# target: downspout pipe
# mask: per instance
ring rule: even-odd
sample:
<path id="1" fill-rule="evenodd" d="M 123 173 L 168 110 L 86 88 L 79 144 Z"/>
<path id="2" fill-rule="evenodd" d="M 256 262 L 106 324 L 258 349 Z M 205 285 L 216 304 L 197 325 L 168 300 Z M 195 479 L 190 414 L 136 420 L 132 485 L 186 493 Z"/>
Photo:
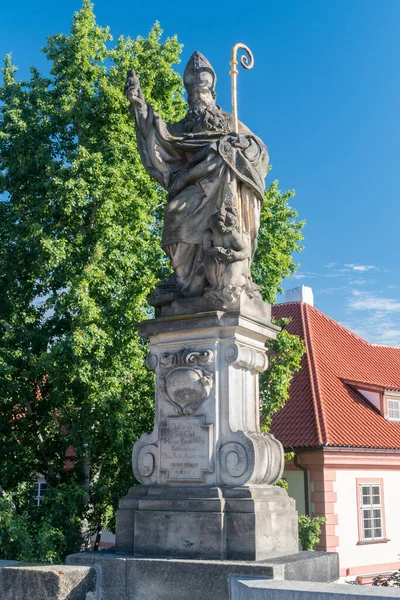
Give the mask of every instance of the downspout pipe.
<path id="1" fill-rule="evenodd" d="M 298 462 L 298 457 L 296 452 L 292 447 L 291 450 L 294 454 L 294 458 L 293 461 L 295 466 L 299 469 L 303 471 L 304 486 L 305 508 L 306 515 L 311 518 L 310 504 L 309 499 L 309 491 L 308 472 L 306 468 Z"/>

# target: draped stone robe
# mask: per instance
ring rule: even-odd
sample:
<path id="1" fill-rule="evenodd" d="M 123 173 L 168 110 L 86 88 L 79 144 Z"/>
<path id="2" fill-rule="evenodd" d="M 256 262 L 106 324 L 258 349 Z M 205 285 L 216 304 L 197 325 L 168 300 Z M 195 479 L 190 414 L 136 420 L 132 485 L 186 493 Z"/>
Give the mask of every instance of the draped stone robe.
<path id="1" fill-rule="evenodd" d="M 143 164 L 150 175 L 154 177 L 168 193 L 168 201 L 165 209 L 162 245 L 169 257 L 176 275 L 176 284 L 181 295 L 189 297 L 202 296 L 207 283 L 203 272 L 203 236 L 208 227 L 208 220 L 224 203 L 237 209 L 240 223 L 240 232 L 244 241 L 251 248 L 250 257 L 254 254 L 260 219 L 260 212 L 264 191 L 264 180 L 268 167 L 268 153 L 264 143 L 243 125 L 239 123 L 239 133 L 247 138 L 250 146 L 244 150 L 236 147 L 232 143 L 238 136 L 225 132 L 207 131 L 203 133 L 187 134 L 184 129 L 185 120 L 172 124 L 166 124 L 147 104 L 147 114 L 139 108 L 134 108 L 138 146 Z M 224 113 L 231 125 L 233 120 L 230 114 Z M 249 281 L 251 258 L 248 258 Z"/>

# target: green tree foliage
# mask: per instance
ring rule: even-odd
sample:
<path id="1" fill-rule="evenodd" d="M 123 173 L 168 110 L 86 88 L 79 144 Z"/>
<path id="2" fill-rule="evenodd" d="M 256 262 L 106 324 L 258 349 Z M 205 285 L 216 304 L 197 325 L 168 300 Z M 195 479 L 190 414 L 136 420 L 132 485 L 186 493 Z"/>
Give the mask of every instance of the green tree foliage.
<path id="1" fill-rule="evenodd" d="M 10 57 L 6 58 L 1 89 L 0 138 L 0 343 L 0 484 L 5 491 L 15 489 L 20 482 L 42 473 L 53 487 L 75 480 L 87 492 L 86 517 L 91 525 L 111 526 L 116 503 L 133 481 L 128 452 L 133 441 L 153 423 L 153 377 L 144 367 L 145 346 L 136 333 L 135 323 L 149 315 L 144 301 L 160 274 L 164 261 L 158 238 L 158 212 L 165 195 L 143 170 L 136 146 L 134 128 L 122 90 L 128 66 L 138 71 L 146 97 L 166 120 L 178 120 L 184 112 L 181 78 L 170 66 L 178 62 L 181 48 L 175 37 L 162 42 L 160 25 L 155 25 L 147 38 L 122 38 L 109 50 L 110 33 L 96 24 L 91 4 L 85 0 L 81 10 L 74 17 L 70 35 L 51 36 L 44 51 L 51 62 L 50 76 L 44 79 L 34 68 L 29 82 L 17 82 Z M 74 447 L 74 470 L 65 470 L 65 451 Z"/>
<path id="2" fill-rule="evenodd" d="M 322 525 L 327 522 L 325 517 L 315 517 L 311 518 L 306 515 L 300 515 L 298 519 L 299 531 L 299 541 L 303 551 L 314 551 L 320 540 L 321 530 Z"/>
<path id="3" fill-rule="evenodd" d="M 84 499 L 85 493 L 82 487 L 75 483 L 63 484 L 51 488 L 39 507 L 33 507 L 32 500 L 34 492 L 32 482 L 26 482 L 17 486 L 12 495 L 4 494 L 0 499 L 0 557 L 27 562 L 62 563 L 66 555 L 79 549 L 81 542 L 81 517 L 84 507 Z"/>
<path id="4" fill-rule="evenodd" d="M 258 240 L 258 244 L 253 265 L 253 275 L 255 280 L 260 287 L 263 298 L 270 303 L 275 303 L 277 293 L 282 293 L 281 284 L 283 279 L 288 277 L 295 272 L 298 266 L 293 259 L 293 252 L 301 252 L 302 230 L 305 221 L 297 221 L 298 214 L 288 203 L 294 196 L 294 191 L 281 192 L 278 187 L 278 182 L 274 181 L 266 191 L 261 213 L 261 222 Z M 262 430 L 267 433 L 271 424 L 272 415 L 282 407 L 288 398 L 291 378 L 300 368 L 301 359 L 305 351 L 305 346 L 301 339 L 297 336 L 291 334 L 284 328 L 288 320 L 281 320 L 276 324 L 282 327 L 282 331 L 277 335 L 276 340 L 268 341 L 267 346 L 269 353 L 269 368 L 260 376 L 260 391 Z"/>
<path id="5" fill-rule="evenodd" d="M 272 340 L 267 343 L 269 362 L 268 369 L 260 375 L 260 387 L 261 421 L 262 429 L 265 433 L 269 431 L 273 414 L 282 408 L 289 396 L 289 390 L 292 377 L 301 367 L 301 360 L 305 350 L 305 345 L 302 339 L 295 335 L 289 333 L 285 328 L 289 319 L 282 319 L 275 323 L 282 328 L 275 340 Z"/>
<path id="6" fill-rule="evenodd" d="M 144 367 L 145 342 L 137 336 L 135 323 L 149 316 L 146 296 L 169 267 L 160 247 L 160 226 L 165 194 L 144 170 L 137 150 L 134 129 L 123 90 L 127 68 L 135 68 L 147 100 L 166 121 L 178 121 L 186 111 L 181 78 L 171 65 L 179 63 L 181 47 L 175 36 L 164 41 L 157 23 L 146 38 L 120 38 L 113 44 L 109 30 L 97 25 L 90 1 L 84 0 L 81 10 L 74 15 L 70 34 L 50 36 L 44 51 L 52 66 L 47 78 L 33 68 L 29 81 L 18 81 L 10 56 L 5 59 L 0 97 L 0 448 L 0 490 L 8 492 L 0 507 L 5 531 L 17 528 L 25 549 L 23 554 L 14 531 L 8 540 L 17 540 L 11 548 L 1 537 L 0 548 L 9 557 L 60 562 L 65 554 L 87 546 L 89 534 L 102 527 L 113 528 L 116 504 L 134 482 L 130 464 L 130 446 L 154 421 L 154 377 Z M 274 183 L 267 192 L 254 273 L 267 300 L 272 301 L 282 279 L 296 269 L 290 253 L 299 249 L 301 225 L 287 203 L 292 194 L 282 194 Z M 21 492 L 21 482 L 31 481 L 41 472 L 51 486 L 43 508 L 33 508 L 27 491 Z M 74 448 L 73 469 L 65 469 L 65 452 Z M 31 529 L 24 527 L 30 519 Z"/>
<path id="7" fill-rule="evenodd" d="M 255 281 L 260 287 L 263 299 L 271 304 L 275 302 L 277 293 L 282 293 L 281 282 L 288 277 L 296 271 L 298 266 L 293 259 L 293 252 L 301 252 L 302 230 L 305 221 L 297 221 L 298 213 L 288 203 L 295 195 L 294 191 L 281 192 L 278 187 L 278 182 L 274 181 L 266 191 L 261 212 L 261 221 L 258 239 L 258 247 L 255 254 L 253 265 L 253 276 Z"/>

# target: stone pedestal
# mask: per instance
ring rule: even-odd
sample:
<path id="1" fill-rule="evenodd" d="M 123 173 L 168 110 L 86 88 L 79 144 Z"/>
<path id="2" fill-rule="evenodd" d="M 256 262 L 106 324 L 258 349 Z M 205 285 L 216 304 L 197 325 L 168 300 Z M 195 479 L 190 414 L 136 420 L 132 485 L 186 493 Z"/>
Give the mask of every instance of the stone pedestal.
<path id="1" fill-rule="evenodd" d="M 222 487 L 172 488 L 164 486 L 137 486 L 121 501 L 118 513 L 117 548 L 119 552 L 130 552 L 136 555 L 238 560 L 261 560 L 298 552 L 297 529 L 297 514 L 294 509 L 294 503 L 282 488 L 267 485 L 263 486 Z"/>
<path id="2" fill-rule="evenodd" d="M 259 427 L 259 403 L 258 374 L 267 368 L 265 341 L 275 337 L 277 328 L 270 323 L 270 306 L 258 300 L 245 298 L 236 310 L 195 312 L 204 307 L 195 305 L 196 299 L 180 301 L 179 306 L 172 303 L 167 316 L 143 322 L 138 325 L 140 335 L 150 339 L 147 366 L 156 372 L 156 417 L 153 431 L 142 436 L 134 445 L 132 459 L 134 475 L 144 485 L 135 487 L 121 500 L 117 518 L 116 547 L 119 552 L 130 552 L 136 555 L 215 559 L 260 560 L 296 553 L 298 549 L 297 532 L 297 515 L 294 504 L 285 491 L 272 485 L 281 476 L 284 460 L 282 444 L 271 435 L 261 435 Z"/>

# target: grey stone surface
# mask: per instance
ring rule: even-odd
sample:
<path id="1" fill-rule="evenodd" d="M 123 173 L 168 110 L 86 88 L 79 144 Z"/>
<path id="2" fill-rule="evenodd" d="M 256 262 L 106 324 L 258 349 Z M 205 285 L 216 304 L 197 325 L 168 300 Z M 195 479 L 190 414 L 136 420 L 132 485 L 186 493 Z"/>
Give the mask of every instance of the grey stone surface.
<path id="1" fill-rule="evenodd" d="M 283 450 L 281 444 L 271 435 L 261 435 L 259 425 L 259 401 L 258 374 L 267 368 L 268 363 L 265 351 L 265 341 L 276 334 L 268 321 L 247 317 L 243 314 L 222 313 L 158 319 L 138 324 L 139 334 L 150 338 L 148 366 L 156 371 L 156 423 L 152 433 L 143 435 L 133 448 L 132 463 L 135 476 L 144 485 L 154 485 L 203 483 L 207 485 L 221 485 L 272 484 L 280 477 L 283 465 Z"/>
<path id="2" fill-rule="evenodd" d="M 362 600 L 366 598 L 388 599 L 400 597 L 400 591 L 397 589 L 367 586 L 357 586 L 342 584 L 333 584 L 313 583 L 298 581 L 279 581 L 264 579 L 250 579 L 233 577 L 231 580 L 230 600 L 346 600 Z"/>
<path id="3" fill-rule="evenodd" d="M 0 559 L 0 568 L 6 567 L 9 566 L 14 566 L 20 564 L 20 562 L 19 561 L 7 560 Z"/>
<path id="4" fill-rule="evenodd" d="M 235 334 L 234 327 L 243 327 L 249 330 L 254 337 L 263 342 L 267 339 L 275 339 L 279 327 L 271 323 L 271 306 L 261 301 L 249 301 L 242 298 L 234 310 L 226 311 L 212 310 L 203 298 L 183 299 L 174 305 L 174 312 L 163 315 L 156 319 L 150 319 L 137 323 L 139 334 L 143 337 L 150 338 L 155 335 L 179 332 L 183 335 L 189 330 L 201 330 L 214 327 L 224 327 L 226 334 Z"/>
<path id="5" fill-rule="evenodd" d="M 154 512 L 146 511 L 138 511 L 135 515 L 135 553 L 147 556 L 155 556 L 165 554 L 169 556 L 185 557 L 220 558 L 223 552 L 223 537 L 221 533 L 223 529 L 223 514 L 219 512 L 194 512 L 162 511 L 158 510 Z"/>
<path id="6" fill-rule="evenodd" d="M 72 554 L 67 559 L 67 564 L 91 565 L 95 563 L 101 566 L 103 578 L 102 600 L 229 600 L 230 578 L 234 576 L 251 578 L 266 577 L 282 580 L 308 578 L 311 572 L 314 578 L 321 581 L 331 581 L 339 578 L 337 553 L 302 552 L 295 555 L 266 561 L 228 561 L 133 557 L 128 555 L 107 552 Z"/>
<path id="7" fill-rule="evenodd" d="M 325 582 L 329 582 L 336 581 L 339 577 L 339 556 L 337 553 L 323 552 L 311 552 L 303 551 L 296 554 L 281 558 L 270 559 L 268 562 L 273 568 L 283 568 L 283 577 L 274 576 L 274 579 L 282 579 L 290 581 Z"/>
<path id="8" fill-rule="evenodd" d="M 142 435 L 132 449 L 132 464 L 135 477 L 145 486 L 132 488 L 127 497 L 122 499 L 117 515 L 116 546 L 118 551 L 150 556 L 164 556 L 250 560 L 260 560 L 298 552 L 297 515 L 294 503 L 283 489 L 271 486 L 282 474 L 284 458 L 282 445 L 271 434 L 261 435 L 260 428 L 258 376 L 268 365 L 264 342 L 277 334 L 265 313 L 255 315 L 250 312 L 216 312 L 210 313 L 162 318 L 138 324 L 139 334 L 150 338 L 147 366 L 156 372 L 156 417 L 153 431 Z"/>
<path id="9" fill-rule="evenodd" d="M 119 554 L 113 552 L 99 551 L 97 552 L 84 552 L 67 556 L 66 561 L 67 565 L 79 565 L 98 566 L 101 571 L 101 600 L 126 600 L 127 596 L 126 574 L 127 570 L 126 565 L 127 555 Z"/>
<path id="10" fill-rule="evenodd" d="M 26 565 L 21 563 L 13 566 L 4 566 L 0 570 L 0 600 L 100 600 L 101 578 L 101 569 L 97 566 L 80 566 L 38 565 Z"/>
<path id="11" fill-rule="evenodd" d="M 171 316 L 180 316 L 209 313 L 208 312 L 220 313 L 227 316 L 232 316 L 236 314 L 242 314 L 257 321 L 266 322 L 270 322 L 271 318 L 271 306 L 260 299 L 256 298 L 251 299 L 245 294 L 241 294 L 237 301 L 229 306 L 229 310 L 223 311 L 216 311 L 212 303 L 203 296 L 195 298 L 176 298 L 169 303 L 159 307 L 157 316 L 161 318 Z"/>
<path id="12" fill-rule="evenodd" d="M 185 118 L 176 124 L 165 124 L 145 101 L 138 79 L 134 71 L 129 71 L 125 90 L 135 122 L 137 142 L 144 167 L 168 192 L 168 201 L 164 214 L 163 246 L 171 261 L 174 274 L 165 281 L 160 282 L 150 298 L 150 303 L 157 307 L 168 306 L 173 300 L 204 297 L 212 308 L 230 308 L 244 294 L 250 298 L 261 297 L 251 278 L 250 269 L 260 222 L 260 209 L 264 193 L 264 181 L 268 168 L 268 153 L 264 143 L 241 123 L 236 134 L 232 116 L 216 105 L 214 91 L 216 76 L 211 64 L 201 53 L 195 51 L 186 66 L 184 80 L 188 93 L 189 110 Z"/>
<path id="13" fill-rule="evenodd" d="M 163 486 L 135 486 L 121 502 L 117 517 L 117 551 L 146 556 L 172 556 L 184 558 L 207 558 L 241 560 L 259 560 L 292 554 L 298 552 L 297 529 L 297 514 L 294 508 L 294 502 L 283 489 L 275 486 L 218 487 L 194 486 L 181 487 Z"/>

